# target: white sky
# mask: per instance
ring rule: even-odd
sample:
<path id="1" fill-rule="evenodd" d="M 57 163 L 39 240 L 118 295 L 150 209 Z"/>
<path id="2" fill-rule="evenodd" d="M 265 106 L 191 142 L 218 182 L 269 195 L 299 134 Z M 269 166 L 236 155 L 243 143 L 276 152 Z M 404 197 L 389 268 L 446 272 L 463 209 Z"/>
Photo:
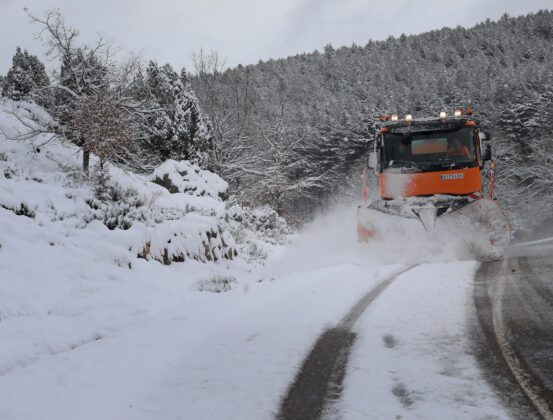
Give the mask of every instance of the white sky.
<path id="1" fill-rule="evenodd" d="M 329 42 L 336 46 L 349 45 L 353 42 L 363 45 L 370 39 L 385 39 L 390 35 L 413 34 L 448 26 L 471 26 L 487 18 L 496 19 L 506 12 L 512 15 L 524 14 L 541 9 L 553 9 L 553 0 L 426 0 L 422 1 L 408 0 L 144 0 L 0 0 L 0 74 L 5 74 L 11 65 L 11 60 L 17 44 L 40 57 L 44 49 L 32 36 L 39 28 L 31 24 L 22 7 L 28 7 L 34 14 L 41 15 L 46 9 L 61 8 L 68 23 L 80 29 L 82 41 L 91 41 L 98 30 L 122 49 L 122 56 L 129 51 L 139 52 L 145 59 L 154 59 L 161 63 L 170 62 L 175 68 L 190 67 L 192 53 L 201 49 L 218 51 L 226 60 L 228 65 L 256 63 L 259 59 L 278 58 L 322 48 Z"/>

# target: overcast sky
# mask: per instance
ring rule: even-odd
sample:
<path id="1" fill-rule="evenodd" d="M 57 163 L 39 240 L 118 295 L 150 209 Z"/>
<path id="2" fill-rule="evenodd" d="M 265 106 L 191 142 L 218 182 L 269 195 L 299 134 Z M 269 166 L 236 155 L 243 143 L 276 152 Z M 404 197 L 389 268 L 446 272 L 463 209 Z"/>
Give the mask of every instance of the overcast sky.
<path id="1" fill-rule="evenodd" d="M 0 0 L 0 74 L 6 74 L 17 44 L 40 56 L 43 50 L 39 41 L 32 38 L 39 28 L 31 24 L 22 7 L 28 7 L 34 14 L 41 15 L 46 9 L 61 8 L 68 23 L 80 29 L 83 42 L 92 40 L 98 30 L 122 49 L 121 55 L 132 51 L 140 53 L 144 58 L 171 63 L 175 68 L 190 67 L 192 53 L 200 49 L 217 51 L 225 58 L 228 65 L 256 63 L 260 59 L 277 58 L 303 52 L 310 52 L 331 42 L 335 47 L 355 43 L 363 45 L 370 39 L 381 40 L 391 35 L 414 34 L 447 26 L 471 26 L 487 18 L 496 19 L 506 12 L 511 15 L 518 15 L 553 7 L 553 0 L 423 0 L 166 0 Z"/>

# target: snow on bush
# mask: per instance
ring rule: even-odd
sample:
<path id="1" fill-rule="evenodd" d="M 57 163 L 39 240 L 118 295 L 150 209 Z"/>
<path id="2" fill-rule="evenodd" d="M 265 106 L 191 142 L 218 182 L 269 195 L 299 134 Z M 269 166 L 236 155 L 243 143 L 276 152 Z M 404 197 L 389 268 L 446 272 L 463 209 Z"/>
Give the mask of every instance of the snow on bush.
<path id="1" fill-rule="evenodd" d="M 165 264 L 172 262 L 181 262 L 190 259 L 206 262 L 217 261 L 223 259 L 231 260 L 237 255 L 232 237 L 220 228 L 216 219 L 196 214 L 189 214 L 179 220 L 167 221 L 157 226 L 155 231 L 150 231 L 142 251 L 138 255 L 145 258 L 153 258 Z"/>
<path id="2" fill-rule="evenodd" d="M 249 208 L 235 204 L 227 209 L 225 217 L 227 221 L 231 223 L 235 228 L 239 226 L 243 229 L 237 236 L 249 231 L 256 233 L 259 237 L 273 244 L 281 244 L 285 243 L 287 236 L 291 231 L 285 219 L 278 215 L 276 211 L 267 205 L 255 208 Z"/>
<path id="3" fill-rule="evenodd" d="M 164 264 L 189 260 L 206 262 L 232 259 L 241 253 L 247 261 L 264 261 L 273 247 L 284 243 L 290 231 L 284 219 L 268 206 L 249 208 L 226 202 L 228 184 L 215 174 L 187 161 L 167 160 L 148 176 L 136 174 L 107 163 L 99 171 L 98 158 L 91 155 L 91 178 L 84 177 L 81 167 L 82 151 L 74 145 L 54 139 L 46 134 L 16 140 L 0 139 L 0 207 L 30 218 L 43 225 L 55 223 L 64 229 L 84 229 L 93 222 L 99 222 L 105 226 L 104 230 L 94 229 L 99 241 L 118 244 L 123 252 L 115 252 L 112 260 L 122 266 L 130 266 L 136 257 L 158 261 Z M 45 111 L 34 103 L 2 100 L 0 110 L 0 132 L 9 138 L 20 136 L 29 127 L 43 127 L 54 122 Z"/>
<path id="4" fill-rule="evenodd" d="M 196 196 L 208 196 L 215 199 L 226 199 L 227 195 L 228 185 L 225 181 L 215 174 L 207 170 L 203 170 L 198 166 L 187 161 L 181 161 L 167 160 L 156 169 L 150 178 L 154 182 L 163 186 L 172 193 L 185 193 Z"/>
<path id="5" fill-rule="evenodd" d="M 199 291 L 207 291 L 215 293 L 230 291 L 232 288 L 232 284 L 236 283 L 236 279 L 230 275 L 226 275 L 218 273 L 211 277 L 198 281 L 197 286 Z"/>
<path id="6" fill-rule="evenodd" d="M 291 232 L 289 227 L 284 218 L 280 217 L 275 210 L 268 206 L 263 206 L 255 208 L 249 208 L 234 204 L 228 208 L 225 214 L 225 218 L 226 224 L 236 243 L 241 255 L 245 256 L 250 262 L 256 261 L 260 262 L 266 259 L 272 247 L 284 244 Z"/>
<path id="7" fill-rule="evenodd" d="M 225 204 L 221 197 L 226 191 L 228 184 L 216 175 L 187 162 L 169 161 L 159 167 L 151 178 L 127 172 L 107 163 L 101 178 L 94 175 L 89 179 L 82 175 L 79 158 L 80 150 L 71 144 L 53 141 L 45 134 L 40 134 L 31 141 L 21 136 L 29 124 L 50 122 L 38 106 L 30 104 L 2 101 L 3 113 L 0 109 L 0 132 L 9 137 L 21 137 L 16 140 L 4 138 L 0 140 L 0 207 L 33 219 L 50 230 L 66 229 L 69 236 L 76 235 L 75 229 L 83 229 L 96 220 L 107 228 L 85 231 L 106 243 L 106 248 L 119 248 L 102 254 L 120 266 L 130 266 L 137 257 L 156 260 L 164 264 L 189 260 L 207 262 L 234 258 L 237 254 L 232 236 L 225 231 L 223 218 Z M 165 181 L 167 188 L 150 182 L 158 177 Z M 93 155 L 91 163 L 98 161 Z M 103 184 L 99 189 L 98 178 Z"/>

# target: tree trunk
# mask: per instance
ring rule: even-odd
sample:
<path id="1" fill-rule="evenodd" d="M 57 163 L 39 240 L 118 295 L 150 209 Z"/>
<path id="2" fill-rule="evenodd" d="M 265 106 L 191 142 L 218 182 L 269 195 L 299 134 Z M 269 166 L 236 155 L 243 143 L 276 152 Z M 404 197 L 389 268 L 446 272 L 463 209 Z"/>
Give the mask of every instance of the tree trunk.
<path id="1" fill-rule="evenodd" d="M 83 150 L 83 169 L 84 173 L 88 176 L 89 174 L 89 168 L 90 152 L 85 150 Z"/>

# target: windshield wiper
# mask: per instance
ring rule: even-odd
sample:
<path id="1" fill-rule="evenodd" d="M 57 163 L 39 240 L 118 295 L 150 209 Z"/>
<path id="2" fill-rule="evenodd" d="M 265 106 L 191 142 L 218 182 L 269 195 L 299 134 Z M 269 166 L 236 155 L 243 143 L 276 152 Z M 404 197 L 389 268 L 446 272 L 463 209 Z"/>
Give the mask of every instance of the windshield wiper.
<path id="1" fill-rule="evenodd" d="M 450 159 L 438 159 L 439 164 L 440 164 L 445 167 L 452 167 L 452 168 L 459 165 L 464 166 L 470 165 L 471 161 L 458 161 Z"/>
<path id="2" fill-rule="evenodd" d="M 412 161 L 400 160 L 392 159 L 391 161 L 390 159 L 388 166 L 391 167 L 391 166 L 396 164 L 396 163 L 401 165 L 402 164 L 407 164 L 420 169 L 420 167 L 418 163 Z"/>
<path id="3" fill-rule="evenodd" d="M 388 168 L 399 169 L 402 173 L 413 172 L 422 172 L 424 168 L 418 163 L 416 162 L 403 160 L 399 160 L 391 159 L 388 164 Z"/>

